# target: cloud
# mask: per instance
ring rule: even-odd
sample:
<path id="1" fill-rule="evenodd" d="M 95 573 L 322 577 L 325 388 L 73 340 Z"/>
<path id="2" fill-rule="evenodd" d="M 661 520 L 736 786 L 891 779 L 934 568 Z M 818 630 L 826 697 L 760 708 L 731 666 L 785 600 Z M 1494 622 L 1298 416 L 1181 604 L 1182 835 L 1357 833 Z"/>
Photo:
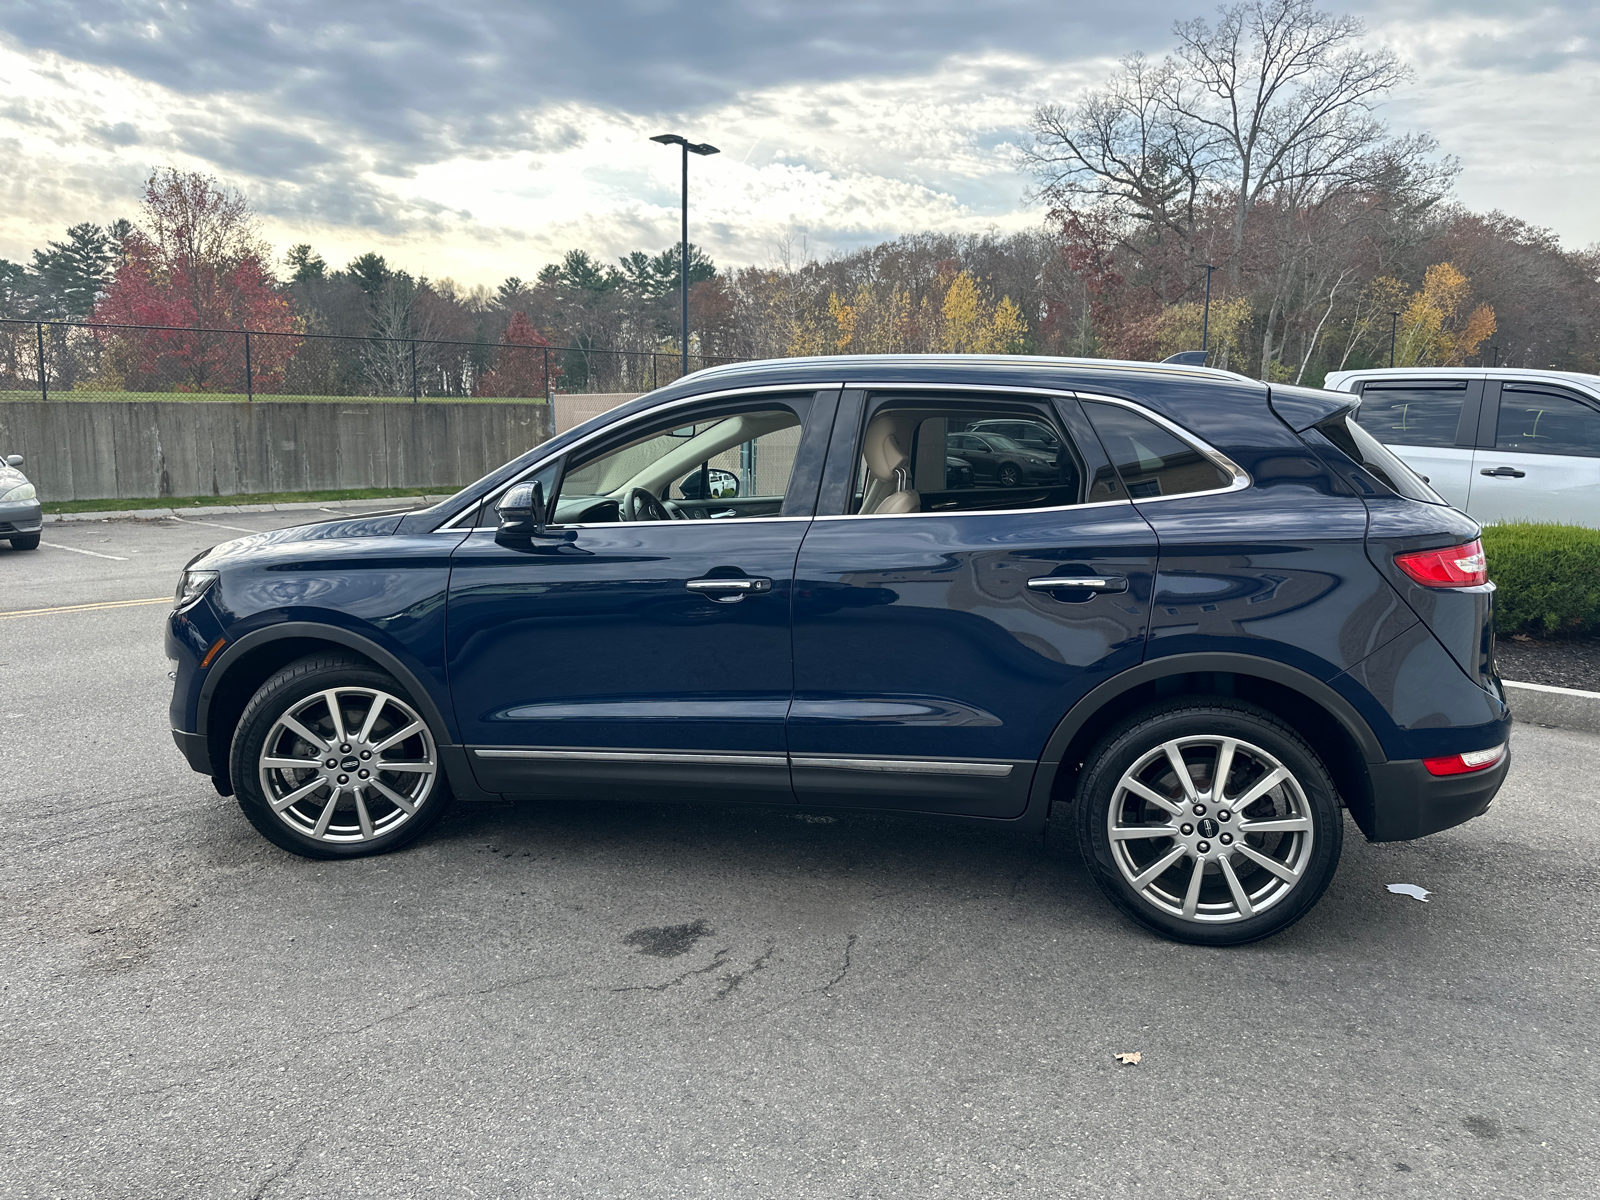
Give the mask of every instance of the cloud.
<path id="1" fill-rule="evenodd" d="M 1025 207 L 1014 155 L 1038 100 L 1067 100 L 1105 77 L 1122 53 L 1165 49 L 1172 18 L 1210 7 L 1094 0 L 1069 7 L 1040 0 L 901 0 L 895 5 L 834 0 L 709 0 L 696 6 L 631 0 L 529 6 L 474 0 L 405 5 L 349 0 L 173 5 L 164 0 L 25 1 L 0 20 L 0 137 L 16 147 L 0 210 L 0 255 L 16 258 L 73 222 L 129 214 L 147 172 L 158 164 L 210 171 L 248 192 L 280 246 L 309 240 L 332 262 L 373 248 L 416 269 L 478 283 L 525 276 L 575 244 L 607 256 L 670 244 L 678 231 L 679 157 L 647 138 L 672 129 L 721 146 L 721 155 L 691 161 L 691 233 L 723 263 L 767 262 L 785 239 L 801 238 L 819 254 L 922 229 L 971 232 L 1036 225 L 1041 213 Z M 1428 128 L 1465 161 L 1462 196 L 1556 226 L 1572 241 L 1600 240 L 1600 211 L 1583 201 L 1600 185 L 1600 161 L 1587 129 L 1600 95 L 1591 64 L 1600 45 L 1600 16 L 1574 2 L 1517 15 L 1485 0 L 1368 4 L 1368 26 L 1418 66 L 1418 82 L 1388 108 L 1397 128 Z"/>

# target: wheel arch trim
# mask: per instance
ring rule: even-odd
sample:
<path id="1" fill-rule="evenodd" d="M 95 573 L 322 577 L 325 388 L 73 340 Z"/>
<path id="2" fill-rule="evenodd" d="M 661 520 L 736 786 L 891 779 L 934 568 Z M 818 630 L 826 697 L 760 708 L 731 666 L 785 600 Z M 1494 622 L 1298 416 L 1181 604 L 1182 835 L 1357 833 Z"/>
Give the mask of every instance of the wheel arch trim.
<path id="1" fill-rule="evenodd" d="M 1179 654 L 1150 659 L 1100 684 L 1076 703 L 1056 726 L 1041 756 L 1041 765 L 1060 763 L 1076 734 L 1110 703 L 1133 689 L 1168 678 L 1194 674 L 1219 673 L 1254 677 L 1292 689 L 1332 714 L 1361 751 L 1364 762 L 1370 765 L 1389 761 L 1372 729 L 1354 706 L 1327 683 L 1303 671 L 1277 661 L 1235 653 L 1215 652 Z"/>
<path id="2" fill-rule="evenodd" d="M 228 645 L 209 669 L 198 699 L 196 716 L 197 734 L 208 739 L 211 713 L 216 692 L 232 667 L 247 654 L 274 641 L 297 639 L 322 641 L 355 651 L 371 660 L 394 677 L 403 686 L 434 732 L 436 744 L 452 744 L 457 741 L 453 724 L 424 682 L 396 655 L 371 638 L 341 627 L 306 621 L 286 621 L 254 630 Z"/>

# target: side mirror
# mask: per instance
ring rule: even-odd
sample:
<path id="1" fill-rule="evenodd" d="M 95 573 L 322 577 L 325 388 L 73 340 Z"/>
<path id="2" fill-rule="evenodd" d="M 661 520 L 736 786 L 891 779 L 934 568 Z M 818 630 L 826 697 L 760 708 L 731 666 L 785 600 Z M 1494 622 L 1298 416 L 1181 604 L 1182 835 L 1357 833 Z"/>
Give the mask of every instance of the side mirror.
<path id="1" fill-rule="evenodd" d="M 13 467 L 21 467 L 25 461 L 24 456 L 16 454 L 6 455 L 4 460 L 7 465 Z"/>
<path id="2" fill-rule="evenodd" d="M 739 495 L 739 479 L 734 473 L 720 468 L 707 468 L 703 470 L 697 470 L 684 478 L 679 485 L 680 498 L 688 500 L 719 500 L 735 498 Z"/>
<path id="3" fill-rule="evenodd" d="M 498 522 L 496 542 L 509 545 L 525 545 L 534 538 L 545 535 L 546 505 L 542 481 L 516 483 L 504 493 L 496 507 Z"/>

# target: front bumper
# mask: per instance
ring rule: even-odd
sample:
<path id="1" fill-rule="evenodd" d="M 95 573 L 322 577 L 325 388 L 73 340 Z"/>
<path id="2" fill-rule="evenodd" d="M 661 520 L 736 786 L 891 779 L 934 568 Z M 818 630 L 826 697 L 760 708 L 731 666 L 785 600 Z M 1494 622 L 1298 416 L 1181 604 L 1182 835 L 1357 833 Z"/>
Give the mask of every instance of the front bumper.
<path id="1" fill-rule="evenodd" d="M 215 775 L 210 759 L 209 749 L 205 735 L 184 731 L 174 728 L 171 733 L 178 748 L 194 771 L 206 775 Z"/>
<path id="2" fill-rule="evenodd" d="M 1510 749 L 1498 764 L 1484 771 L 1437 777 L 1428 772 L 1420 760 L 1394 761 L 1369 765 L 1374 800 L 1366 821 L 1360 822 L 1370 841 L 1379 842 L 1416 839 L 1458 825 L 1486 812 L 1510 769 Z"/>
<path id="3" fill-rule="evenodd" d="M 42 530 L 42 506 L 38 500 L 17 502 L 0 503 L 0 539 L 13 533 L 26 534 L 37 533 Z"/>

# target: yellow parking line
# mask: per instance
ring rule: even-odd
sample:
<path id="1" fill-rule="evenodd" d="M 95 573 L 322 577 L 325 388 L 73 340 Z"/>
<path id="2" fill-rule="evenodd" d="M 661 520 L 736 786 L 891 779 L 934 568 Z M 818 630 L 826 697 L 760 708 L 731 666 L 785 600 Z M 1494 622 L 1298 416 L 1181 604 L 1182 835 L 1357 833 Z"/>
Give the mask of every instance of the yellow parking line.
<path id="1" fill-rule="evenodd" d="M 46 615 L 158 604 L 171 604 L 171 596 L 157 598 L 94 603 L 2 612 L 0 612 L 0 619 L 5 619 L 37 615 Z"/>

